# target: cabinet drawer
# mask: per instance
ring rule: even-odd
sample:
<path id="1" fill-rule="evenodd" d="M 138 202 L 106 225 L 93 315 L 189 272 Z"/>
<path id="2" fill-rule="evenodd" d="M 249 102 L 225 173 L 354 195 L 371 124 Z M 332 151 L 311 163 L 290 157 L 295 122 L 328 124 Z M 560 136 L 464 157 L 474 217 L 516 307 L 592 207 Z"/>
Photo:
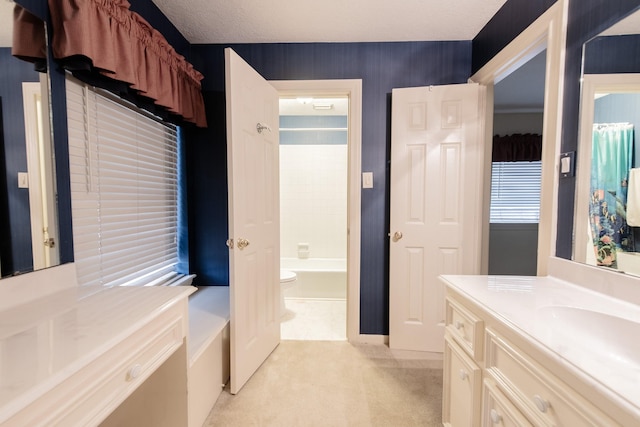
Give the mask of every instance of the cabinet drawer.
<path id="1" fill-rule="evenodd" d="M 443 425 L 453 427 L 471 427 L 480 425 L 480 403 L 482 374 L 480 369 L 458 345 L 446 336 L 445 341 L 444 368 L 444 388 L 445 392 L 443 398 Z"/>
<path id="2" fill-rule="evenodd" d="M 446 298 L 446 328 L 454 339 L 477 361 L 481 361 L 483 354 L 483 340 L 484 322 L 452 299 Z"/>
<path id="3" fill-rule="evenodd" d="M 511 402 L 496 387 L 494 382 L 489 379 L 485 379 L 484 383 L 483 398 L 482 421 L 482 426 L 522 427 L 531 427 L 533 426 Z"/>
<path id="4" fill-rule="evenodd" d="M 562 383 L 559 379 L 545 369 L 506 339 L 491 329 L 487 329 L 487 343 L 486 366 L 488 374 L 495 380 L 498 386 L 522 412 L 527 417 L 536 425 L 573 427 L 580 426 L 614 426 L 618 425 L 575 391 Z"/>

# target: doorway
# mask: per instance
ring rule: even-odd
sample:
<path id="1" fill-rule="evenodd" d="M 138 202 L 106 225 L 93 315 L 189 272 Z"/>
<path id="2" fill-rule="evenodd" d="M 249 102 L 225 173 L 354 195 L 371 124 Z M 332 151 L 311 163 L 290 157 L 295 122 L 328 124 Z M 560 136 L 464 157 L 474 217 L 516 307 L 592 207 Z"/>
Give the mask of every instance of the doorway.
<path id="1" fill-rule="evenodd" d="M 538 225 L 540 217 L 540 197 L 542 162 L 541 156 L 544 115 L 544 92 L 546 72 L 546 48 L 494 85 L 493 141 L 489 238 L 489 260 L 488 275 L 536 275 L 538 244 Z"/>
<path id="2" fill-rule="evenodd" d="M 345 96 L 335 97 L 312 95 L 303 97 L 282 96 L 279 101 L 280 211 L 280 246 L 282 307 L 281 340 L 346 341 L 347 253 L 348 133 L 349 98 Z"/>
<path id="3" fill-rule="evenodd" d="M 486 123 L 493 123 L 494 86 L 523 64 L 546 49 L 545 69 L 543 127 L 542 136 L 543 141 L 540 194 L 540 217 L 538 227 L 537 267 L 536 274 L 542 276 L 548 273 L 549 258 L 555 253 L 557 214 L 556 210 L 558 170 L 556 166 L 556 158 L 559 151 L 561 135 L 564 57 L 563 49 L 566 44 L 566 24 L 567 2 L 557 2 L 470 78 L 474 81 L 488 87 Z M 484 258 L 482 262 L 485 274 L 488 269 L 489 222 L 487 221 L 483 230 Z M 491 159 L 492 126 L 487 126 L 485 158 Z M 484 178 L 485 186 L 484 192 L 486 201 L 485 210 L 489 213 L 490 174 Z"/>
<path id="4" fill-rule="evenodd" d="M 291 107 L 306 106 L 315 112 L 324 111 L 324 117 L 343 117 L 322 120 L 337 120 L 342 122 L 326 125 L 323 131 L 317 131 L 322 127 L 316 124 L 304 128 L 293 118 L 286 118 L 291 122 L 284 127 L 282 116 L 288 114 L 286 109 L 281 111 L 281 129 L 285 129 L 281 138 L 281 161 L 296 162 L 295 156 L 304 149 L 303 144 L 282 143 L 283 138 L 304 135 L 308 138 L 333 137 L 346 134 L 346 144 L 321 144 L 306 144 L 324 151 L 327 156 L 332 152 L 345 151 L 346 173 L 346 179 L 343 184 L 336 184 L 334 174 L 327 172 L 328 178 L 315 177 L 316 185 L 323 185 L 322 179 L 333 179 L 332 186 L 342 185 L 346 210 L 344 220 L 333 218 L 338 228 L 342 227 L 340 241 L 332 242 L 322 249 L 323 243 L 315 243 L 287 229 L 290 224 L 282 223 L 281 242 L 282 248 L 281 252 L 290 264 L 284 266 L 293 265 L 292 269 L 302 282 L 308 279 L 307 268 L 295 270 L 295 263 L 324 258 L 329 246 L 340 247 L 345 255 L 341 267 L 333 256 L 327 258 L 335 265 L 308 267 L 312 270 L 324 269 L 329 277 L 330 286 L 323 290 L 329 293 L 312 293 L 308 295 L 317 300 L 344 300 L 346 322 L 338 320 L 338 316 L 334 316 L 333 322 L 342 323 L 345 334 L 343 338 L 351 342 L 360 342 L 367 338 L 360 335 L 360 238 L 361 138 L 362 80 L 315 80 L 310 81 L 270 81 L 271 85 L 277 89 L 282 100 Z M 295 304 L 307 299 L 302 292 L 317 292 L 319 288 L 296 283 L 284 291 L 284 296 Z M 300 171 L 302 178 L 293 185 L 305 190 L 306 184 L 300 180 L 311 179 L 311 175 Z M 295 203 L 295 196 L 288 201 L 281 194 L 284 216 L 292 214 L 283 203 Z M 342 288 L 342 296 L 336 295 L 340 290 L 339 279 L 334 278 L 342 275 L 347 284 Z M 298 219 L 289 217 L 282 220 L 300 227 Z M 307 230 L 307 236 L 317 235 L 319 230 Z M 339 201 L 334 199 L 331 203 L 338 209 Z M 322 206 L 319 210 L 329 211 L 329 206 Z M 285 312 L 285 319 L 292 314 Z M 312 122 L 322 119 L 306 119 Z M 321 191 L 331 191 L 327 188 Z M 283 334 L 283 340 L 288 338 Z"/>

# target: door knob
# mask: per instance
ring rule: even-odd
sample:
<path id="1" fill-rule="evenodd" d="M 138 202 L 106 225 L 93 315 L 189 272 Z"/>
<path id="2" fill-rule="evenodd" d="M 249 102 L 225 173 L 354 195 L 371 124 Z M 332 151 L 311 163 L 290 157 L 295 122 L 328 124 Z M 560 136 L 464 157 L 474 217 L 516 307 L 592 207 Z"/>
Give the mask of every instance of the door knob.
<path id="1" fill-rule="evenodd" d="M 249 246 L 250 242 L 248 240 L 241 238 L 239 240 L 238 238 L 237 244 L 236 244 L 238 248 L 239 249 L 241 250 L 248 246 Z"/>
<path id="2" fill-rule="evenodd" d="M 226 245 L 227 245 L 229 249 L 233 249 L 234 245 L 234 243 L 233 239 L 229 239 L 226 241 Z"/>
<path id="3" fill-rule="evenodd" d="M 393 241 L 396 242 L 403 238 L 403 233 L 398 231 L 397 231 L 391 236 Z"/>

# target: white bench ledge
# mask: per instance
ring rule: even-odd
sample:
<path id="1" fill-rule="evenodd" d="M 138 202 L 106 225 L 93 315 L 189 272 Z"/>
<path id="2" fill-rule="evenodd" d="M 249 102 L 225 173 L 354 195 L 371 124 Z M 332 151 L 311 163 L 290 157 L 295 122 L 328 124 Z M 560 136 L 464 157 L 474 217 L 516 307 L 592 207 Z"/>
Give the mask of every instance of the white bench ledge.
<path id="1" fill-rule="evenodd" d="M 188 355 L 190 366 L 200 355 L 223 330 L 230 318 L 229 299 L 229 286 L 204 286 L 198 288 L 198 290 L 189 297 L 189 324 Z"/>

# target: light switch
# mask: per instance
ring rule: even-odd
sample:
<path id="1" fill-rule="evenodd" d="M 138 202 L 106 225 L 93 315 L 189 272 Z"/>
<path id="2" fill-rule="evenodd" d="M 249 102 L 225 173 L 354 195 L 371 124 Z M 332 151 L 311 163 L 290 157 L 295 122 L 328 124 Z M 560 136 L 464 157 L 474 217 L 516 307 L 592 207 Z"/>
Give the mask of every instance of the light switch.
<path id="1" fill-rule="evenodd" d="M 373 173 L 371 172 L 363 172 L 362 175 L 362 188 L 373 188 Z"/>
<path id="2" fill-rule="evenodd" d="M 18 172 L 18 188 L 29 188 L 28 172 Z"/>
<path id="3" fill-rule="evenodd" d="M 563 178 L 573 177 L 575 174 L 575 152 L 560 153 L 560 177 Z"/>

